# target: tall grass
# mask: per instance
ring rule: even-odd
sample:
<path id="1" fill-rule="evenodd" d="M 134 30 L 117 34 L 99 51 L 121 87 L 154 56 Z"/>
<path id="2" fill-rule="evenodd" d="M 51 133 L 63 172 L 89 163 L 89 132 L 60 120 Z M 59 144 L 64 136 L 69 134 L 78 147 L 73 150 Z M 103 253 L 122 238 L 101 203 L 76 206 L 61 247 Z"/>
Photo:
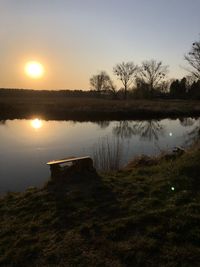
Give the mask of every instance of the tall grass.
<path id="1" fill-rule="evenodd" d="M 120 169 L 122 159 L 123 149 L 122 143 L 119 138 L 110 138 L 107 136 L 100 139 L 99 139 L 98 143 L 94 145 L 93 150 L 93 155 L 94 165 L 96 169 L 102 172 L 116 171 Z"/>

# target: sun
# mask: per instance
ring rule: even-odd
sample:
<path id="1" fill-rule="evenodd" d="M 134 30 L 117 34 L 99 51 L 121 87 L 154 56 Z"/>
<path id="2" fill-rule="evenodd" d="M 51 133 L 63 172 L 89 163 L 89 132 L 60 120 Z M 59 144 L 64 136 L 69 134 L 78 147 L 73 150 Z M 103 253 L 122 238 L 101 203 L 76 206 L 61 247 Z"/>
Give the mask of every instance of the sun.
<path id="1" fill-rule="evenodd" d="M 41 78 L 44 74 L 44 69 L 43 65 L 39 62 L 35 61 L 29 61 L 31 62 L 27 62 L 25 66 L 25 71 L 26 75 L 30 77 L 30 78 L 37 79 Z"/>

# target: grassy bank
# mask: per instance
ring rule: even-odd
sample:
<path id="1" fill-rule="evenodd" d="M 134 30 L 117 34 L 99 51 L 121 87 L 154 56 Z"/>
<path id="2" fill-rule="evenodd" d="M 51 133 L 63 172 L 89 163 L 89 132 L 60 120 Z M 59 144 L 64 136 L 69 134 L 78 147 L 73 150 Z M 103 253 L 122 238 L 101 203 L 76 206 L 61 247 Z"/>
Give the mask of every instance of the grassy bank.
<path id="1" fill-rule="evenodd" d="M 120 100 L 115 100 L 92 98 L 48 96 L 33 95 L 31 96 L 23 97 L 7 95 L 9 96 L 0 96 L 0 119 L 31 118 L 29 117 L 38 116 L 48 119 L 53 119 L 62 120 L 67 119 L 80 120 L 105 120 L 128 119 L 137 119 L 160 118 L 168 117 L 189 116 L 200 116 L 200 101 L 184 100 L 126 100 L 128 101 Z"/>
<path id="2" fill-rule="evenodd" d="M 194 149 L 175 159 L 163 159 L 136 164 L 131 164 L 125 169 L 117 173 L 104 176 L 82 176 L 64 180 L 56 183 L 50 182 L 41 189 L 29 189 L 22 193 L 9 193 L 0 200 L 0 266 L 114 266 L 155 266 L 171 267 L 186 266 L 199 266 L 200 256 L 200 149 Z"/>

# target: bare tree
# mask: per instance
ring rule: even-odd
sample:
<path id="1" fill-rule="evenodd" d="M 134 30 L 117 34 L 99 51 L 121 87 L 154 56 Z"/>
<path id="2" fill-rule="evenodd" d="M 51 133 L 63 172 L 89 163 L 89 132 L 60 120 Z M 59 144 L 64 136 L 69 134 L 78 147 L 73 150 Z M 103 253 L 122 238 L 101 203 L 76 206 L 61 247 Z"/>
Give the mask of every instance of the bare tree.
<path id="1" fill-rule="evenodd" d="M 185 55 L 185 60 L 187 60 L 187 61 L 192 68 L 190 71 L 193 76 L 198 79 L 200 79 L 200 41 L 196 42 L 194 42 L 191 49 L 187 55 Z"/>
<path id="2" fill-rule="evenodd" d="M 145 61 L 143 62 L 141 67 L 140 68 L 138 73 L 138 77 L 141 81 L 147 85 L 150 92 L 152 94 L 155 89 L 156 89 L 163 83 L 164 79 L 165 78 L 168 71 L 168 66 L 164 66 L 161 61 L 157 61 L 152 59 L 153 60 Z"/>
<path id="3" fill-rule="evenodd" d="M 113 84 L 109 76 L 105 71 L 101 71 L 99 74 L 95 75 L 93 75 L 90 79 L 90 84 L 92 88 L 93 89 L 99 92 L 103 91 L 101 90 L 106 90 L 111 89 L 112 91 L 113 85 Z"/>
<path id="4" fill-rule="evenodd" d="M 134 77 L 138 68 L 137 67 L 133 62 L 126 62 L 128 63 L 123 62 L 121 63 L 116 65 L 113 69 L 114 74 L 120 79 L 124 87 L 124 97 L 126 100 L 127 96 L 127 92 L 130 86 L 134 79 Z"/>

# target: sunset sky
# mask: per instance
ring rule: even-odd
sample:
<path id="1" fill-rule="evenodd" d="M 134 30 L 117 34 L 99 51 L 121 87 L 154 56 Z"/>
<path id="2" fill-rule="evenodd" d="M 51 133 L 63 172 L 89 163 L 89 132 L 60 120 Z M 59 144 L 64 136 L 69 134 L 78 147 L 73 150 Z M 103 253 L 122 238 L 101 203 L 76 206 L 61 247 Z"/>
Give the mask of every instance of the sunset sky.
<path id="1" fill-rule="evenodd" d="M 184 59 L 184 54 L 190 50 L 192 43 L 200 38 L 200 0 L 0 0 L 0 20 L 1 24 L 0 31 L 0 87 L 15 88 L 54 89 L 89 89 L 89 77 L 104 69 L 115 80 L 112 69 L 114 65 L 123 61 L 133 61 L 138 65 L 144 60 L 152 59 L 162 60 L 162 62 L 170 67 L 169 78 L 180 78 L 187 73 L 183 68 L 187 65 Z M 30 61 L 38 61 L 44 66 L 45 74 L 39 79 L 33 79 L 24 73 L 24 65 Z"/>

